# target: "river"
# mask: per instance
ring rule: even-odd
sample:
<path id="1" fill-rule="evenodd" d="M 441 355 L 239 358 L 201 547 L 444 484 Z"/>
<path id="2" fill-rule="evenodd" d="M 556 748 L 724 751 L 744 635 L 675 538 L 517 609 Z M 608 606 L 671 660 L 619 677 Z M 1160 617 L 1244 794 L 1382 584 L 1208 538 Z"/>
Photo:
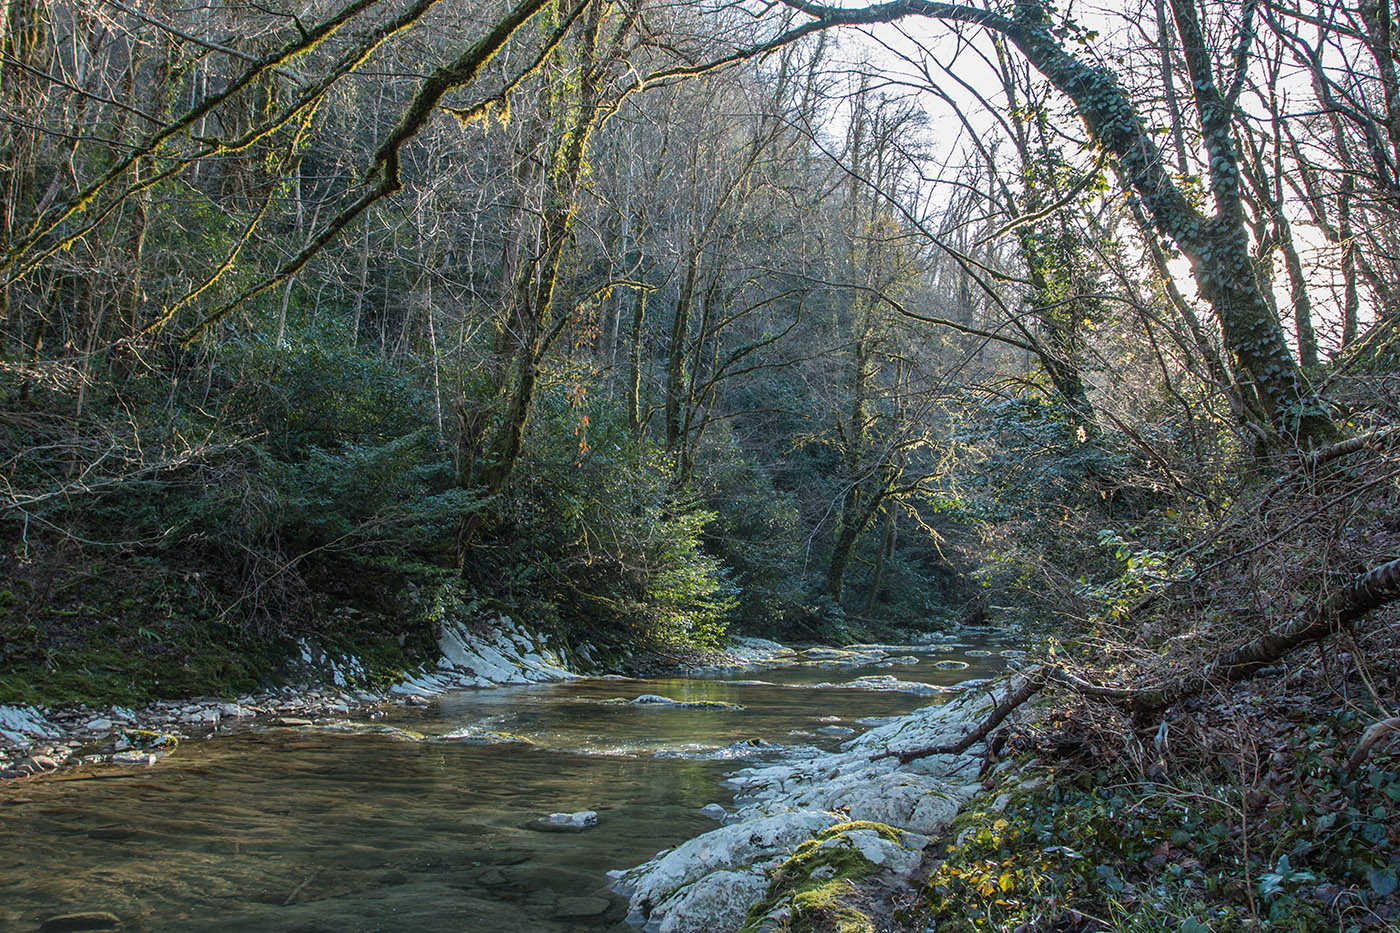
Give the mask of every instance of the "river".
<path id="1" fill-rule="evenodd" d="M 590 679 L 529 687 L 484 689 L 449 694 L 424 708 L 396 707 L 372 722 L 352 720 L 310 728 L 257 726 L 181 744 L 176 753 L 149 768 L 85 767 L 52 779 L 0 787 L 0 929 L 33 930 L 47 917 L 81 911 L 110 911 L 128 930 L 429 931 L 627 931 L 625 902 L 606 889 L 606 870 L 629 867 L 718 824 L 697 810 L 712 801 L 728 807 L 731 795 L 719 784 L 725 772 L 781 751 L 752 747 L 751 740 L 834 749 L 867 719 L 908 713 L 941 697 L 830 686 L 876 675 L 943 686 L 1000 672 L 1006 663 L 995 651 L 971 645 L 920 650 L 917 663 L 860 667 L 801 666 L 722 676 L 648 680 Z M 598 825 L 576 832 L 545 831 L 536 821 L 554 811 L 597 810 Z M 744 708 L 667 708 L 619 702 L 646 694 L 740 705 Z M 950 659 L 969 665 L 956 671 L 937 667 Z"/>

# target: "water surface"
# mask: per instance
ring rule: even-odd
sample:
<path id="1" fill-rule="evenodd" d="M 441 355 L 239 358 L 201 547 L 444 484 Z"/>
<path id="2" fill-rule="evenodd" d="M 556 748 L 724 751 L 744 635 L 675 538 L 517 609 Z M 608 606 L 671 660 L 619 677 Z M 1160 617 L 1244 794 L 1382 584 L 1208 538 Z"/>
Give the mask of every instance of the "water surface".
<path id="1" fill-rule="evenodd" d="M 718 781 L 753 751 L 750 740 L 833 749 L 850 736 L 824 734 L 838 728 L 864 729 L 858 720 L 905 713 L 941 698 L 820 686 L 877 674 L 943 686 L 1003 670 L 1001 657 L 965 656 L 961 651 L 919 655 L 921 662 L 875 668 L 797 667 L 720 677 L 625 681 L 593 679 L 562 684 L 468 691 L 449 695 L 427 708 L 396 708 L 382 719 L 308 728 L 259 727 L 182 744 L 176 754 L 149 768 L 88 767 L 49 781 L 0 785 L 0 929 L 32 930 L 54 914 L 100 910 L 119 915 L 126 929 L 296 930 L 625 931 L 626 903 L 606 889 L 605 871 L 630 866 L 717 824 L 696 811 L 708 802 L 731 803 Z M 535 822 L 552 811 L 597 810 L 599 825 L 580 832 L 545 832 Z M 608 702 L 644 694 L 742 705 L 736 709 L 672 709 Z M 967 669 L 939 670 L 937 662 L 967 661 Z M 477 745 L 506 735 L 519 741 Z"/>

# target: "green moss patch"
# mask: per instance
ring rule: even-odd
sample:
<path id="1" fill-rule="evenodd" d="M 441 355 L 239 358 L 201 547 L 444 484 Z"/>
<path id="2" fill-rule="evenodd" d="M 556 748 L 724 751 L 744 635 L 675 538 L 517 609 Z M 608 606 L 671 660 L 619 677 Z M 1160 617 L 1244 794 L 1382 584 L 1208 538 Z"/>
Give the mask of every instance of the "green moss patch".
<path id="1" fill-rule="evenodd" d="M 852 821 L 830 827 L 799 846 L 789 858 L 771 872 L 771 883 L 765 899 L 750 910 L 741 933 L 757 931 L 767 916 L 784 906 L 790 910 L 785 929 L 792 931 L 821 931 L 825 933 L 863 933 L 874 930 L 872 919 L 857 905 L 855 882 L 875 874 L 879 869 L 852 844 L 841 844 L 840 840 L 857 831 L 873 831 L 886 841 L 898 844 L 902 834 L 897 828 L 873 821 Z"/>

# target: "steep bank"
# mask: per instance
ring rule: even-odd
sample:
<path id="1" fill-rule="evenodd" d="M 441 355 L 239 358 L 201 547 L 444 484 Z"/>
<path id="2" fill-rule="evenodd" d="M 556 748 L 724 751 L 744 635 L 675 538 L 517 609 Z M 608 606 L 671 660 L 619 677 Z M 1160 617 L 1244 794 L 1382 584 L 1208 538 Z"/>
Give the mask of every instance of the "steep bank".
<path id="1" fill-rule="evenodd" d="M 147 764 L 170 752 L 181 739 L 209 736 L 258 717 L 292 720 L 342 715 L 353 709 L 370 709 L 394 702 L 417 702 L 452 689 L 546 682 L 576 677 L 552 638 L 506 616 L 488 622 L 447 621 L 441 627 L 436 665 L 422 667 L 383 690 L 370 689 L 364 663 L 355 656 L 338 656 L 303 640 L 298 657 L 284 669 L 285 685 L 233 696 L 162 700 L 139 706 L 46 706 L 19 704 L 0 706 L 0 774 L 12 779 L 55 770 L 67 762 Z"/>

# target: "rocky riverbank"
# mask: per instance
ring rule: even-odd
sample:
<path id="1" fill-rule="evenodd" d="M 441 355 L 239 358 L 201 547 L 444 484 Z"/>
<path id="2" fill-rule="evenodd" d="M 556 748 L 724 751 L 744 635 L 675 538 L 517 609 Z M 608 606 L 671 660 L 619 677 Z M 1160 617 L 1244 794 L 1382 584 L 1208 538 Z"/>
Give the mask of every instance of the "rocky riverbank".
<path id="1" fill-rule="evenodd" d="M 661 853 L 639 867 L 610 873 L 615 890 L 629 898 L 630 920 L 651 933 L 698 933 L 712 930 L 777 929 L 802 907 L 838 901 L 855 880 L 902 883 L 921 863 L 925 846 L 952 821 L 964 803 L 981 788 L 976 779 L 979 760 L 970 754 L 926 757 L 903 765 L 895 757 L 872 760 L 872 756 L 954 741 L 975 725 L 993 704 L 990 695 L 965 692 L 963 698 L 896 718 L 845 743 L 840 751 L 739 770 L 727 779 L 736 792 L 736 810 L 721 816 L 726 824 Z"/>
<path id="2" fill-rule="evenodd" d="M 117 706 L 48 708 L 24 705 L 0 706 L 0 778 L 16 779 L 40 776 L 81 764 L 150 765 L 173 752 L 181 741 L 204 738 L 259 722 L 292 726 L 316 724 L 354 714 L 374 720 L 388 705 L 426 703 L 428 698 L 453 689 L 548 682 L 578 677 L 544 638 L 504 615 L 487 625 L 446 624 L 439 639 L 441 656 L 435 668 L 418 671 L 382 692 L 363 689 L 364 669 L 356 658 L 338 658 L 303 643 L 300 658 L 290 666 L 285 686 L 230 698 L 197 698 L 156 702 L 136 709 Z"/>

